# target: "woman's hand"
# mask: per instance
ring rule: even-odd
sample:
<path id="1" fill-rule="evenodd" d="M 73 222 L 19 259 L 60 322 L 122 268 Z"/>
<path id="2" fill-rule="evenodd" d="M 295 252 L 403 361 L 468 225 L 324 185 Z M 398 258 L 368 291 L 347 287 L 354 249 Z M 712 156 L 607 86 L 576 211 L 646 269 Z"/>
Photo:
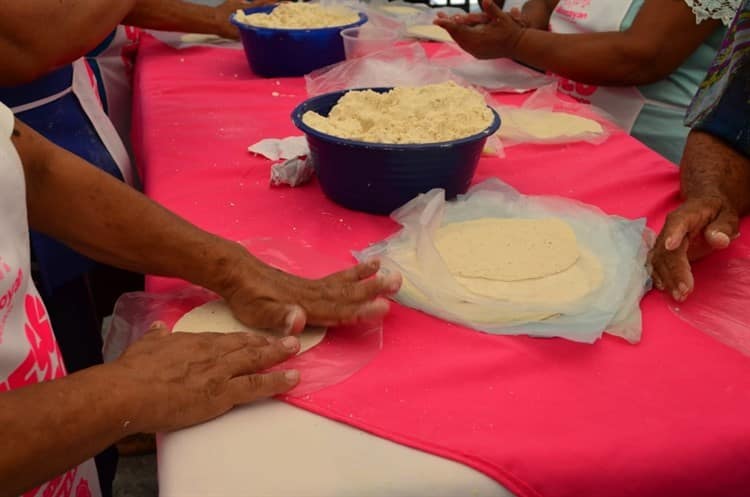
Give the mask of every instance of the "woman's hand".
<path id="1" fill-rule="evenodd" d="M 713 251 L 727 248 L 733 239 L 738 236 L 739 222 L 738 212 L 727 198 L 717 195 L 689 199 L 669 215 L 650 255 L 655 286 L 660 290 L 667 292 L 678 302 L 684 301 L 694 289 L 694 282 L 691 270 L 690 262 L 706 255 Z"/>
<path id="2" fill-rule="evenodd" d="M 479 59 L 490 59 L 507 57 L 512 58 L 516 48 L 526 28 L 509 14 L 504 12 L 491 0 L 483 0 L 482 5 L 485 13 L 450 17 L 440 16 L 435 20 L 435 24 L 446 29 L 459 46 L 469 53 Z"/>
<path id="3" fill-rule="evenodd" d="M 128 432 L 149 433 L 171 431 L 194 425 L 217 417 L 234 407 L 287 392 L 299 382 L 299 373 L 295 370 L 262 372 L 295 355 L 300 348 L 297 337 L 287 337 L 281 340 L 271 340 L 253 333 L 170 333 L 163 324 L 155 323 L 150 332 L 132 346 L 118 359 L 112 363 L 101 367 L 107 369 L 107 384 L 126 391 L 131 399 L 139 399 L 137 412 L 133 420 L 126 420 Z"/>
<path id="4" fill-rule="evenodd" d="M 229 273 L 224 279 L 224 287 L 216 289 L 228 303 L 236 317 L 248 326 L 260 328 L 281 330 L 291 334 L 299 334 L 306 324 L 326 326 L 333 326 L 380 319 L 389 311 L 389 304 L 386 298 L 400 290 L 401 276 L 397 273 L 386 276 L 376 276 L 380 266 L 379 261 L 371 261 L 317 280 L 304 279 L 267 266 L 243 250 L 232 263 L 227 265 Z"/>

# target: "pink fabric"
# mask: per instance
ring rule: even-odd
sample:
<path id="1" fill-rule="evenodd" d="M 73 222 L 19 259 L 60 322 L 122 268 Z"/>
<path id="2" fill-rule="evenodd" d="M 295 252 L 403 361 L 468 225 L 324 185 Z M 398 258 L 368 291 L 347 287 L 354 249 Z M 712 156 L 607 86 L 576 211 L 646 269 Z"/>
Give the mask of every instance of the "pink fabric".
<path id="1" fill-rule="evenodd" d="M 573 497 L 666 496 L 746 496 L 750 490 L 750 361 L 673 316 L 661 295 L 651 294 L 643 301 L 644 339 L 638 346 L 608 336 L 592 346 L 560 340 L 489 336 L 453 325 L 397 305 L 384 324 L 384 349 L 371 364 L 344 383 L 293 402 L 297 405 L 377 435 L 468 464 L 496 479 L 519 496 Z M 261 80 L 250 76 L 241 51 L 200 48 L 178 51 L 147 40 L 141 49 L 137 70 L 136 145 L 148 195 L 203 227 L 236 239 L 258 236 L 302 239 L 346 265 L 353 263 L 349 252 L 386 237 L 397 227 L 390 219 L 348 211 L 327 200 L 315 183 L 298 189 L 269 188 L 269 162 L 246 153 L 246 147 L 262 138 L 297 134 L 288 114 L 305 96 L 303 79 Z M 647 215 L 651 228 L 660 228 L 666 213 L 677 204 L 678 169 L 624 134 L 616 134 L 605 144 L 510 148 L 505 159 L 483 158 L 475 182 L 495 175 L 525 193 L 562 195 L 600 206 L 607 212 L 633 218 Z M 151 279 L 150 290 L 165 290 L 178 283 Z M 738 253 L 747 241 L 742 238 L 720 258 Z"/>

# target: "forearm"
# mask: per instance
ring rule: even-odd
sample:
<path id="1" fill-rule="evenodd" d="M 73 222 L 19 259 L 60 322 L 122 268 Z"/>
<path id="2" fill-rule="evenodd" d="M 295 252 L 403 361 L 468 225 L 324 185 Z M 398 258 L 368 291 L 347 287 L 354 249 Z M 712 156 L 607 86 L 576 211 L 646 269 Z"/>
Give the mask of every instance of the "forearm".
<path id="1" fill-rule="evenodd" d="M 191 3 L 181 0 L 136 0 L 135 7 L 126 18 L 125 22 L 131 25 L 149 29 L 184 32 L 189 33 L 219 34 L 220 27 L 227 19 L 219 19 L 219 10 L 213 7 Z"/>
<path id="2" fill-rule="evenodd" d="M 529 23 L 529 27 L 536 29 L 544 30 L 548 29 L 550 17 L 557 3 L 557 0 L 528 0 L 522 7 L 522 15 Z"/>
<path id="3" fill-rule="evenodd" d="M 722 196 L 727 199 L 740 216 L 750 212 L 750 159 L 736 152 L 728 145 L 719 139 L 707 133 L 693 130 L 689 134 L 681 163 L 680 173 L 681 187 L 681 193 L 684 199 Z"/>
<path id="4" fill-rule="evenodd" d="M 134 0 L 111 1 L 97 0 L 51 0 L 33 2 L 23 1 L 0 0 L 0 49 L 0 59 L 5 64 L 0 74 L 0 85 L 7 86 L 22 84 L 37 78 L 53 68 L 72 61 L 84 55 L 97 46 L 121 21 L 133 7 Z"/>
<path id="5" fill-rule="evenodd" d="M 128 397 L 132 392 L 115 384 L 110 377 L 107 366 L 99 366 L 56 380 L 33 385 L 0 394 L 0 438 L 3 442 L 3 448 L 0 452 L 0 496 L 16 496 L 58 475 L 92 457 L 108 446 L 132 432 L 132 427 L 137 424 L 131 417 L 137 415 L 138 402 Z"/>
<path id="6" fill-rule="evenodd" d="M 250 263 L 261 264 L 249 255 L 241 246 L 199 229 L 155 203 L 137 191 L 97 169 L 76 156 L 49 143 L 27 127 L 18 123 L 19 134 L 14 141 L 23 161 L 27 185 L 27 200 L 30 224 L 36 229 L 64 242 L 81 253 L 104 263 L 136 272 L 182 278 L 220 293 L 225 289 L 233 265 L 250 257 Z"/>
<path id="7" fill-rule="evenodd" d="M 633 44 L 626 33 L 614 32 L 575 34 L 560 34 L 534 29 L 525 29 L 513 51 L 512 58 L 524 63 L 581 83 L 606 86 L 626 86 L 650 83 L 661 78 L 661 71 L 649 62 L 650 58 L 646 51 Z"/>

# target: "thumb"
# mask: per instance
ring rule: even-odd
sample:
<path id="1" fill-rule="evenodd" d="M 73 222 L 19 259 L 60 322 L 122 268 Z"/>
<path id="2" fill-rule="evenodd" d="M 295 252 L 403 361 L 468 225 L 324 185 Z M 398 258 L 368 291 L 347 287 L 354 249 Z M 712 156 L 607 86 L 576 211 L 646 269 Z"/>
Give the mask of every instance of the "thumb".
<path id="1" fill-rule="evenodd" d="M 304 310 L 300 307 L 296 305 L 291 305 L 272 300 L 262 299 L 253 301 L 243 308 L 234 310 L 240 320 L 248 326 L 279 331 L 286 335 L 297 335 L 304 329 L 306 322 L 306 315 Z"/>
<path id="2" fill-rule="evenodd" d="M 729 209 L 723 208 L 719 213 L 715 220 L 710 223 L 704 231 L 704 235 L 707 242 L 713 249 L 722 249 L 727 248 L 733 239 L 738 235 L 739 219 L 737 214 L 733 211 Z"/>

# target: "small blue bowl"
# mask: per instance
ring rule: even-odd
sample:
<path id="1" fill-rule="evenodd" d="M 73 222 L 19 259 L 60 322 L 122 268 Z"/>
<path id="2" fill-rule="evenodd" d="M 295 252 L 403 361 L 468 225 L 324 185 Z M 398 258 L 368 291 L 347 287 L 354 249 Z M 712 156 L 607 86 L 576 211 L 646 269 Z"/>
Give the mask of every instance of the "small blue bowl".
<path id="1" fill-rule="evenodd" d="M 343 26 L 315 29 L 279 29 L 250 26 L 236 20 L 236 15 L 232 14 L 230 21 L 238 27 L 248 63 L 253 72 L 262 77 L 289 77 L 302 76 L 314 70 L 345 60 L 344 44 L 340 32 L 345 29 L 362 25 L 367 22 L 367 15 L 360 13 L 358 22 Z M 245 14 L 270 13 L 276 6 L 261 7 L 244 9 Z"/>
<path id="2" fill-rule="evenodd" d="M 351 90 L 346 90 L 322 95 L 309 99 L 295 108 L 291 116 L 295 126 L 305 133 L 309 146 L 311 159 L 323 191 L 334 202 L 351 209 L 376 214 L 388 214 L 421 193 L 425 193 L 435 188 L 444 188 L 447 200 L 466 192 L 470 185 L 487 139 L 500 128 L 500 118 L 493 108 L 494 120 L 488 128 L 473 136 L 456 140 L 431 144 L 403 144 L 397 145 L 369 143 L 344 139 L 325 134 L 306 125 L 302 120 L 303 114 L 312 110 L 325 117 L 343 95 Z M 369 88 L 377 92 L 386 92 L 392 88 Z"/>

